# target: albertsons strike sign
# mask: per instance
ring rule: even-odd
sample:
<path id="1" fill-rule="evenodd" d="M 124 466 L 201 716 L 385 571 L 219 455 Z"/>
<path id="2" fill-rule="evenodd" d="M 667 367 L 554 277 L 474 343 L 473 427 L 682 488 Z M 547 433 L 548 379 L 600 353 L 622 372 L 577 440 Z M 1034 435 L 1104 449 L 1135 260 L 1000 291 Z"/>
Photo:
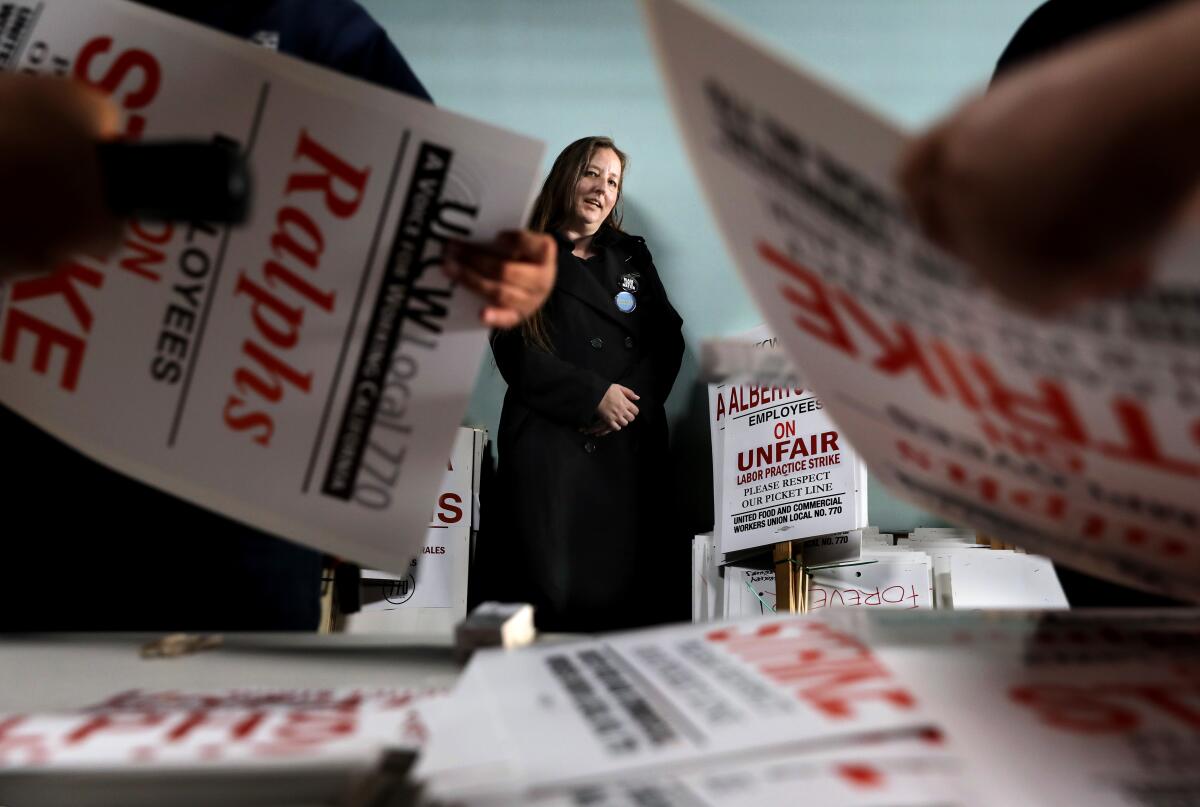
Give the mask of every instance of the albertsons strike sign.
<path id="1" fill-rule="evenodd" d="M 749 385 L 723 385 L 711 390 L 714 447 L 714 461 L 719 467 L 717 514 L 718 546 L 722 553 L 853 529 L 865 525 L 865 469 L 850 443 L 824 412 L 821 400 L 810 390 L 797 387 L 768 387 Z"/>

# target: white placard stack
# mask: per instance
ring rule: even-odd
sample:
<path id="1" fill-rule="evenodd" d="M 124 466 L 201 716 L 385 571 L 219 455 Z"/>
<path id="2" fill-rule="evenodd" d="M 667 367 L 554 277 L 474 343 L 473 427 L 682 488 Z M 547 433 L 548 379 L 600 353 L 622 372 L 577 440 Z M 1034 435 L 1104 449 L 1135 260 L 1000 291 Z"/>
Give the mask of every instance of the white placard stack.
<path id="1" fill-rule="evenodd" d="M 370 569 L 363 569 L 361 592 L 362 611 L 344 616 L 344 630 L 353 633 L 402 633 L 433 636 L 449 636 L 466 615 L 468 576 L 473 536 L 478 526 L 478 488 L 482 454 L 487 437 L 485 430 L 460 427 L 457 433 L 451 457 L 445 469 L 421 555 L 411 561 L 408 573 L 401 575 Z"/>

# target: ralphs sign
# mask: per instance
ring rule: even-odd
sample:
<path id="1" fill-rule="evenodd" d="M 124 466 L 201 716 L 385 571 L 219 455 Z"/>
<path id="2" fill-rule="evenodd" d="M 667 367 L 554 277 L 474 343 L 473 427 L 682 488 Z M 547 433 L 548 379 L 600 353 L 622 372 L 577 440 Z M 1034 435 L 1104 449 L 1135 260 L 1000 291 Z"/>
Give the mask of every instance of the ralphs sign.
<path id="1" fill-rule="evenodd" d="M 487 239 L 524 221 L 544 149 L 536 141 L 435 109 L 422 101 L 356 81 L 136 4 L 102 0 L 0 0 L 0 71 L 69 75 L 107 94 L 121 111 L 124 139 L 210 139 L 235 144 L 251 165 L 257 194 L 246 226 L 229 228 L 210 222 L 133 221 L 111 257 L 77 255 L 47 274 L 0 283 L 0 402 L 20 416 L 119 472 L 263 530 L 375 568 L 401 574 L 420 552 L 441 472 L 488 340 L 474 298 L 438 269 L 447 238 Z"/>

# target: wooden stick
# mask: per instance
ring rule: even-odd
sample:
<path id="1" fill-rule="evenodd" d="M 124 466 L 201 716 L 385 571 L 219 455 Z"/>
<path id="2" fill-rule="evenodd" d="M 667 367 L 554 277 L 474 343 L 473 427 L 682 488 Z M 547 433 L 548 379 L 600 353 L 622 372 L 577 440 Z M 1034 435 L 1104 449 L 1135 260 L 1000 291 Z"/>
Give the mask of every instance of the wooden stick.
<path id="1" fill-rule="evenodd" d="M 774 544 L 773 558 L 775 566 L 776 582 L 776 611 L 780 613 L 796 613 L 795 580 L 795 567 L 793 563 L 791 541 L 784 541 Z"/>
<path id="2" fill-rule="evenodd" d="M 797 611 L 802 614 L 808 613 L 808 590 L 809 576 L 804 562 L 803 549 L 803 543 L 796 544 L 794 557 L 796 569 L 798 593 L 797 597 L 798 601 L 798 606 Z"/>

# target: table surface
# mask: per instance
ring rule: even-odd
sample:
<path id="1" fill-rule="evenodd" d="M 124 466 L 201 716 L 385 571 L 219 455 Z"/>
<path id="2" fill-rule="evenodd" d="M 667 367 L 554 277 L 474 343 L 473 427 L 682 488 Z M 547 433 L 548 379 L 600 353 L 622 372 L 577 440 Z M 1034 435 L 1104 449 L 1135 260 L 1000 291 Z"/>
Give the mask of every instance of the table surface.
<path id="1" fill-rule="evenodd" d="M 190 691 L 257 688 L 404 687 L 452 686 L 461 672 L 446 638 L 391 635 L 299 634 L 225 634 L 219 647 L 171 658 L 142 658 L 139 651 L 144 644 L 162 638 L 162 634 L 44 634 L 0 637 L 0 713 L 73 709 L 93 704 L 111 695 L 132 689 L 181 689 Z"/>

